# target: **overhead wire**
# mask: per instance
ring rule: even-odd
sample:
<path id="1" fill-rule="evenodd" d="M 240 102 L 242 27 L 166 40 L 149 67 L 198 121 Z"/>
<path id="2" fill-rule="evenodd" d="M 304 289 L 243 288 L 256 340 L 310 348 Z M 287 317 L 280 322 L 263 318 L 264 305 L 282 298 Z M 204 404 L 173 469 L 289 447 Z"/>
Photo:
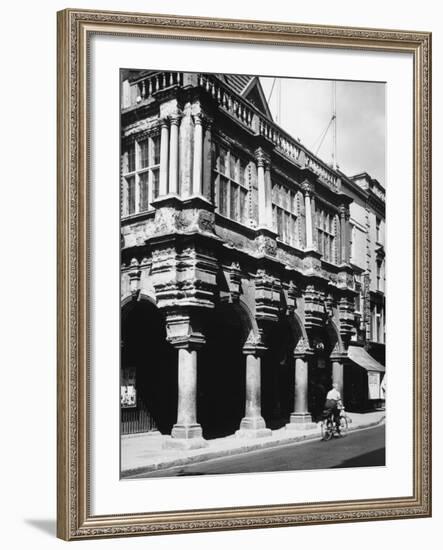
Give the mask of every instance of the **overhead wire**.
<path id="1" fill-rule="evenodd" d="M 320 139 L 320 142 L 315 152 L 315 155 L 317 155 L 321 147 L 329 129 L 331 125 L 335 118 L 335 115 L 332 115 L 325 129 L 315 141 L 313 147 Z"/>
<path id="2" fill-rule="evenodd" d="M 272 84 L 272 86 L 267 101 L 269 104 L 274 88 L 275 84 L 277 79 L 275 77 Z"/>

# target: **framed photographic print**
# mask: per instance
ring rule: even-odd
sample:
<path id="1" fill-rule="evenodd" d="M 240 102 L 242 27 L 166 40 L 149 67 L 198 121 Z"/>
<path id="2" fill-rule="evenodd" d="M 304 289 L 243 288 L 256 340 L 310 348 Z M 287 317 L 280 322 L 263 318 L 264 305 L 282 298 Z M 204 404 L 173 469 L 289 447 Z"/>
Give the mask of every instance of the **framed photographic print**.
<path id="1" fill-rule="evenodd" d="M 430 45 L 430 33 L 79 10 L 58 13 L 58 536 L 67 539 L 249 528 L 430 516 L 431 511 L 430 370 Z"/>

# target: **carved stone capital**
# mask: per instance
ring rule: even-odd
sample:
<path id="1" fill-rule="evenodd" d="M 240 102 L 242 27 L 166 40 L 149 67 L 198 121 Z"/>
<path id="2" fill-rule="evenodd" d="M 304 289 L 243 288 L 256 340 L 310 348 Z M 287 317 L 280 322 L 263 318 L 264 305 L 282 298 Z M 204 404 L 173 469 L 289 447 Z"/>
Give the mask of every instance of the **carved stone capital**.
<path id="1" fill-rule="evenodd" d="M 312 183 L 307 180 L 304 180 L 301 186 L 303 192 L 305 196 L 311 196 L 313 192 L 313 187 Z"/>
<path id="2" fill-rule="evenodd" d="M 199 350 L 205 345 L 206 341 L 205 336 L 201 333 L 193 333 L 183 337 L 167 338 L 170 344 L 177 349 Z"/>
<path id="3" fill-rule="evenodd" d="M 259 167 L 263 167 L 264 169 L 268 169 L 270 165 L 270 158 L 269 154 L 265 152 L 265 150 L 261 147 L 260 147 L 256 149 L 255 153 L 255 157 L 257 162 L 257 166 Z"/>
<path id="4" fill-rule="evenodd" d="M 339 208 L 340 216 L 343 219 L 347 221 L 350 219 L 350 212 L 349 205 L 347 204 L 341 204 Z"/>
<path id="5" fill-rule="evenodd" d="M 185 309 L 181 310 L 172 310 L 167 313 L 166 317 L 167 339 L 170 344 L 176 348 L 199 349 L 205 344 L 206 340 L 201 328 L 202 320 L 195 314 L 194 314 Z"/>
<path id="6" fill-rule="evenodd" d="M 179 111 L 175 111 L 177 112 L 172 113 L 169 117 L 171 125 L 179 126 L 181 119 L 183 115 L 184 114 Z"/>
<path id="7" fill-rule="evenodd" d="M 313 354 L 313 352 L 310 346 L 308 339 L 304 337 L 300 337 L 293 351 L 293 354 L 294 358 L 300 358 L 307 359 L 308 356 Z"/>
<path id="8" fill-rule="evenodd" d="M 203 125 L 204 118 L 202 114 L 203 113 L 195 113 L 193 116 L 194 124 L 197 125 Z"/>
<path id="9" fill-rule="evenodd" d="M 159 120 L 158 124 L 161 129 L 165 128 L 169 128 L 169 124 L 170 120 L 169 116 L 165 116 L 160 119 Z"/>
<path id="10" fill-rule="evenodd" d="M 265 353 L 267 349 L 262 340 L 261 334 L 257 334 L 251 331 L 244 345 L 242 350 L 244 355 L 253 355 L 256 357 L 261 357 Z"/>

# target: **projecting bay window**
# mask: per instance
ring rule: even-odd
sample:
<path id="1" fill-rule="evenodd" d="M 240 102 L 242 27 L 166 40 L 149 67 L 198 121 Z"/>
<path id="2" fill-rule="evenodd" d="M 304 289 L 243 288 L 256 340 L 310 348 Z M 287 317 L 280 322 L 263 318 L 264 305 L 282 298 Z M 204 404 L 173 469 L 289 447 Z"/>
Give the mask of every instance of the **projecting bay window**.
<path id="1" fill-rule="evenodd" d="M 283 185 L 277 183 L 273 183 L 272 190 L 272 205 L 273 227 L 274 231 L 278 234 L 278 238 L 283 242 L 295 247 L 300 247 L 299 230 L 299 223 L 300 201 L 303 200 L 301 194 L 294 191 Z"/>
<path id="2" fill-rule="evenodd" d="M 337 223 L 336 216 L 324 209 L 320 205 L 317 209 L 316 214 L 316 229 L 317 245 L 319 253 L 322 255 L 324 260 L 333 263 L 337 263 L 337 256 L 335 238 L 336 237 Z"/>
<path id="3" fill-rule="evenodd" d="M 158 197 L 159 191 L 160 140 L 159 135 L 153 135 L 145 138 L 139 141 L 134 141 L 128 145 L 123 154 L 122 163 L 122 212 L 124 216 L 128 216 L 148 211 L 152 208 L 152 201 Z"/>
<path id="4" fill-rule="evenodd" d="M 249 186 L 246 165 L 245 161 L 228 149 L 216 143 L 213 148 L 213 179 L 214 197 L 217 208 L 220 214 L 245 225 L 248 220 L 248 190 Z"/>

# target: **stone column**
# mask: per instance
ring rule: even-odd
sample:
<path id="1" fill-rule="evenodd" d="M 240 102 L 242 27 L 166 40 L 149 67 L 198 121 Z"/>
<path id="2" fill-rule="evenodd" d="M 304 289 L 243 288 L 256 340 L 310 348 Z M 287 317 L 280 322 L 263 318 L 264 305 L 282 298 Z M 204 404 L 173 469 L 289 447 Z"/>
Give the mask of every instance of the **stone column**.
<path id="1" fill-rule="evenodd" d="M 170 117 L 171 124 L 170 129 L 170 139 L 169 162 L 169 194 L 178 194 L 178 172 L 179 138 L 179 131 L 180 115 L 176 113 Z"/>
<path id="2" fill-rule="evenodd" d="M 266 424 L 261 414 L 261 360 L 260 356 L 264 350 L 263 348 L 248 348 L 243 349 L 246 356 L 246 384 L 245 407 L 245 417 L 241 420 L 240 429 L 235 433 L 239 437 L 264 437 L 272 434 L 271 430 L 266 428 Z"/>
<path id="3" fill-rule="evenodd" d="M 212 119 L 205 118 L 203 130 L 204 130 L 203 145 L 203 194 L 209 201 L 214 202 L 212 180 Z"/>
<path id="4" fill-rule="evenodd" d="M 286 426 L 287 429 L 308 429 L 313 427 L 312 419 L 311 415 L 308 411 L 308 354 L 294 353 L 295 363 L 295 376 L 294 399 L 294 412 L 291 413 L 289 422 Z"/>
<path id="5" fill-rule="evenodd" d="M 349 263 L 350 242 L 349 223 L 349 208 L 345 205 L 340 206 L 340 217 L 341 239 L 341 263 Z"/>
<path id="6" fill-rule="evenodd" d="M 262 149 L 258 149 L 256 152 L 257 166 L 258 199 L 258 224 L 259 228 L 265 228 L 272 229 L 272 202 L 271 198 L 272 192 L 272 185 L 270 176 L 269 163 Z"/>
<path id="7" fill-rule="evenodd" d="M 171 432 L 171 439 L 165 440 L 164 446 L 168 448 L 191 449 L 199 448 L 207 446 L 207 442 L 203 439 L 201 426 L 197 421 L 197 358 L 198 350 L 204 342 L 203 338 L 200 334 L 198 338 L 190 337 L 186 340 L 175 344 L 178 349 L 178 400 L 177 421 Z"/>
<path id="8" fill-rule="evenodd" d="M 168 120 L 165 118 L 161 120 L 161 131 L 160 154 L 160 169 L 159 192 L 159 196 L 163 196 L 167 194 L 168 180 L 168 167 L 169 145 L 169 133 Z"/>
<path id="9" fill-rule="evenodd" d="M 265 175 L 265 207 L 266 227 L 272 229 L 273 222 L 272 211 L 272 183 L 271 178 L 270 163 L 268 158 L 265 162 L 264 170 L 265 172 L 264 177 Z"/>
<path id="10" fill-rule="evenodd" d="M 200 114 L 196 114 L 194 117 L 194 142 L 193 165 L 193 194 L 198 196 L 202 195 L 202 169 L 203 147 L 203 134 L 202 119 Z"/>
<path id="11" fill-rule="evenodd" d="M 306 234 L 306 249 L 313 249 L 313 224 L 311 204 L 311 195 L 312 189 L 310 184 L 306 181 L 303 185 L 303 190 L 305 202 L 305 212 Z"/>
<path id="12" fill-rule="evenodd" d="M 337 385 L 337 389 L 340 393 L 343 402 L 344 396 L 344 386 L 343 382 L 344 376 L 344 370 L 343 361 L 336 359 L 332 359 L 332 383 Z"/>

